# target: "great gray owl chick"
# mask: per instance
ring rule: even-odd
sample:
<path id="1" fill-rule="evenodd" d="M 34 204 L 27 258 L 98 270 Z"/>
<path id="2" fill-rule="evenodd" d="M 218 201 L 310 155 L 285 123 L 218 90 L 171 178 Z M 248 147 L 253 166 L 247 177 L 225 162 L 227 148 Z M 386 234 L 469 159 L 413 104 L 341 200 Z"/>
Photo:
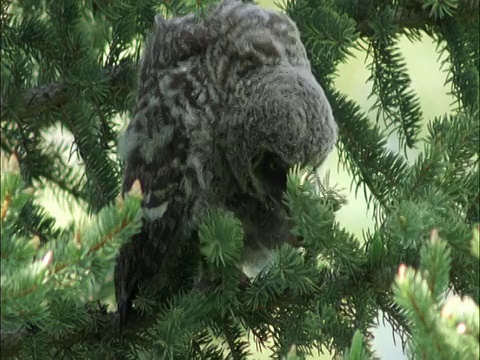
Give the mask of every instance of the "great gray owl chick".
<path id="1" fill-rule="evenodd" d="M 176 254 L 180 239 L 190 239 L 205 209 L 213 207 L 223 208 L 233 212 L 242 222 L 245 233 L 245 260 L 252 259 L 287 240 L 290 228 L 282 200 L 288 168 L 298 163 L 318 166 L 332 149 L 337 137 L 337 127 L 324 92 L 311 73 L 310 65 L 295 24 L 285 15 L 238 1 L 226 1 L 207 10 L 205 16 L 198 20 L 192 15 L 166 21 L 158 17 L 153 31 L 146 44 L 140 71 L 137 103 L 133 118 L 125 132 L 120 145 L 125 164 L 123 191 L 128 191 L 135 180 L 139 178 L 144 194 L 143 204 L 144 222 L 142 231 L 121 249 L 115 269 L 116 296 L 122 321 L 140 284 L 159 272 L 166 259 Z"/>

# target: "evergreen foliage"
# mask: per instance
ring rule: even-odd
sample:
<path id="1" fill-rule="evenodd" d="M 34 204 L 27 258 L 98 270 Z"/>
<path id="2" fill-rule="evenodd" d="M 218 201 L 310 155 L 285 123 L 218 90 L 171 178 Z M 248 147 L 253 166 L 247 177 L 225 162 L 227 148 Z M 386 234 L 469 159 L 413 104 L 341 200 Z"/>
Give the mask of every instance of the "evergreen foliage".
<path id="1" fill-rule="evenodd" d="M 291 168 L 284 199 L 295 225 L 291 233 L 301 239 L 300 246 L 283 245 L 275 253 L 272 264 L 250 280 L 239 284 L 239 260 L 243 235 L 241 224 L 230 214 L 217 210 L 208 214 L 198 232 L 198 244 L 190 244 L 179 261 L 173 263 L 161 293 L 145 287 L 134 304 L 139 313 L 120 334 L 116 316 L 99 291 L 112 268 L 118 249 L 140 226 L 140 202 L 136 185 L 122 200 L 118 197 L 122 165 L 116 155 L 117 135 L 133 107 L 137 65 L 146 34 L 151 28 L 156 12 L 169 17 L 196 11 L 200 17 L 207 1 L 171 0 L 1 0 L 1 139 L 2 163 L 1 188 L 1 358 L 32 359 L 130 359 L 143 358 L 190 359 L 255 358 L 248 347 L 247 332 L 260 349 L 271 348 L 276 358 L 297 359 L 326 350 L 347 359 L 375 359 L 369 339 L 380 310 L 414 359 L 479 359 L 479 133 L 479 3 L 475 0 L 286 0 L 281 6 L 298 25 L 316 76 L 329 97 L 341 134 L 337 145 L 341 163 L 353 177 L 355 191 L 363 190 L 375 217 L 375 230 L 360 239 L 347 231 L 335 220 L 335 213 L 345 202 L 335 189 L 317 185 L 312 169 Z M 429 121 L 427 137 L 419 139 L 422 115 L 398 42 L 402 34 L 414 41 L 428 35 L 437 41 L 439 54 L 446 55 L 443 67 L 455 101 L 455 111 Z M 377 121 L 373 125 L 358 105 L 333 86 L 339 64 L 347 61 L 355 48 L 365 48 Z M 88 215 L 88 219 L 61 228 L 37 198 L 48 187 L 68 203 L 77 203 Z M 397 133 L 404 149 L 423 146 L 423 152 L 413 163 L 385 146 L 389 132 Z M 52 127 L 73 134 L 73 142 L 51 143 L 48 134 Z M 191 278 L 201 264 L 211 281 L 203 288 L 193 288 Z M 63 156 L 69 150 L 82 164 L 74 165 Z"/>

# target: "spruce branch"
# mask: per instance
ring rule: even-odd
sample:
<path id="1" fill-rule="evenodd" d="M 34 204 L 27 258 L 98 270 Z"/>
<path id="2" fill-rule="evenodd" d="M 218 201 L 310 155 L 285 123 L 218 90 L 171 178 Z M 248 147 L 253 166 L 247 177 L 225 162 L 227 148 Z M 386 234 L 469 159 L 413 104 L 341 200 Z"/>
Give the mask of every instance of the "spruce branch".
<path id="1" fill-rule="evenodd" d="M 365 348 L 364 341 L 361 332 L 357 330 L 353 338 L 351 347 L 344 352 L 343 357 L 344 360 L 367 360 L 371 359 L 368 352 Z"/>
<path id="2" fill-rule="evenodd" d="M 132 317 L 122 330 L 122 342 L 139 341 L 139 336 L 147 331 L 148 338 L 156 339 L 174 335 L 164 331 L 174 326 L 178 326 L 178 321 L 189 325 L 191 321 L 186 319 L 194 315 L 197 322 L 203 317 L 208 318 L 213 314 L 208 310 L 211 297 L 193 290 L 193 293 L 187 293 L 165 307 L 157 308 L 153 313 L 161 314 L 156 317 L 132 313 Z M 293 304 L 299 304 L 305 310 L 304 306 L 310 303 L 318 297 L 318 301 L 322 304 L 326 297 L 331 298 L 332 289 L 341 289 L 338 295 L 339 300 L 357 292 L 360 287 L 364 288 L 371 278 L 366 269 L 359 269 L 356 274 L 346 277 L 342 275 L 331 275 L 317 279 L 315 287 L 321 291 L 315 295 L 302 293 L 296 295 L 287 288 L 262 304 L 263 310 L 256 305 L 247 310 L 259 315 L 258 311 L 266 311 L 265 315 L 276 312 L 280 308 L 288 308 Z M 72 344 L 87 344 L 103 342 L 120 344 L 116 314 L 98 311 L 89 315 L 91 320 L 86 322 L 95 321 L 103 325 L 96 330 L 99 332 L 87 332 L 82 327 L 67 336 L 54 341 L 53 346 L 63 347 Z M 18 354 L 25 342 L 26 337 L 36 336 L 23 329 L 15 333 L 2 333 L 2 347 L 1 352 L 2 358 L 8 358 Z M 408 330 L 408 326 L 404 321 L 404 317 L 400 315 L 399 308 L 381 303 L 386 296 L 379 296 L 378 303 L 387 315 L 390 323 L 394 318 L 398 319 L 396 331 Z M 332 331 L 329 327 L 334 325 L 338 332 L 340 325 L 327 317 L 337 313 L 335 309 L 324 309 L 320 318 L 311 317 L 316 327 L 322 322 L 327 326 L 323 331 Z M 260 277 L 239 292 L 248 299 L 253 287 L 262 288 L 268 284 L 272 285 L 276 281 L 269 277 Z M 178 313 L 175 304 L 183 304 L 182 309 L 190 309 L 187 304 L 196 304 L 187 314 Z M 171 354 L 175 354 L 175 348 L 168 349 L 163 346 L 157 349 L 161 354 L 165 351 Z M 170 344 L 176 344 L 175 347 L 184 343 L 182 339 L 174 338 Z M 231 309 L 237 314 L 244 312 L 239 309 Z M 218 313 L 218 309 L 216 306 L 211 310 Z M 184 336 L 192 336 L 190 330 Z M 203 328 L 195 326 L 191 330 Z M 340 348 L 346 344 L 338 343 Z M 283 275 L 277 275 L 278 280 Z M 330 350 L 335 351 L 334 347 Z"/>
<path id="3" fill-rule="evenodd" d="M 74 94 L 71 90 L 73 85 L 67 81 L 57 81 L 41 85 L 25 90 L 22 96 L 21 106 L 15 108 L 15 119 L 28 119 L 33 117 L 38 114 L 54 110 L 60 109 L 70 101 L 75 98 Z M 120 65 L 104 68 L 102 72 L 103 76 L 102 82 L 108 83 L 112 89 L 117 88 L 124 88 L 133 82 L 134 70 L 136 66 L 125 60 Z M 8 117 L 10 110 L 8 106 L 2 98 L 0 102 L 1 114 L 1 122 L 8 121 Z"/>
<path id="4" fill-rule="evenodd" d="M 123 242 L 135 233 L 140 225 L 139 216 L 140 198 L 129 196 L 106 208 L 102 209 L 89 226 L 77 231 L 60 233 L 55 241 L 42 244 L 39 237 L 35 236 L 31 239 L 25 238 L 29 231 L 23 231 L 19 218 L 26 215 L 21 211 L 32 200 L 34 193 L 33 188 L 26 188 L 20 174 L 18 161 L 13 154 L 2 174 L 1 211 L 2 215 L 1 238 L 1 259 L 3 271 L 2 278 L 2 358 L 5 350 L 14 354 L 21 350 L 21 346 L 27 346 L 38 337 L 46 344 L 53 340 L 41 338 L 49 334 L 53 335 L 63 328 L 65 333 L 61 336 L 53 336 L 55 342 L 65 338 L 65 334 L 73 333 L 76 337 L 87 332 L 84 327 L 89 324 L 82 301 L 89 283 L 95 282 L 110 267 L 110 263 Z M 37 332 L 36 329 L 39 324 L 44 327 L 53 326 L 55 331 Z M 65 305 L 72 310 L 67 321 L 59 320 L 65 312 Z M 60 328 L 55 324 L 58 320 L 62 324 Z M 105 312 L 104 316 L 112 316 Z"/>
<path id="5" fill-rule="evenodd" d="M 15 279 L 23 297 L 14 304 L 25 311 L 18 316 L 6 316 L 8 307 L 2 305 L 2 318 L 11 328 L 1 330 L 1 358 L 28 358 L 30 354 L 44 358 L 139 358 L 137 351 L 160 357 L 201 359 L 245 358 L 247 351 L 245 332 L 254 334 L 254 340 L 280 357 L 300 358 L 322 348 L 349 358 L 372 358 L 368 340 L 379 309 L 403 342 L 426 344 L 419 350 L 427 353 L 430 337 L 447 340 L 433 343 L 447 349 L 438 356 L 478 358 L 479 317 L 478 312 L 478 202 L 478 85 L 478 0 L 327 1 L 307 0 L 287 1 L 287 11 L 300 28 L 314 72 L 326 92 L 339 125 L 341 161 L 353 175 L 353 185 L 371 191 L 368 203 L 375 205 L 377 225 L 365 246 L 336 222 L 334 214 L 343 203 L 341 198 L 321 188 L 324 200 L 318 199 L 307 177 L 290 178 L 286 202 L 292 210 L 296 243 L 294 247 L 287 244 L 274 251 L 271 263 L 255 278 L 239 284 L 242 229 L 236 220 L 213 212 L 203 228 L 184 247 L 180 260 L 168 267 L 166 286 L 159 294 L 149 287 L 138 295 L 128 323 L 119 331 L 117 315 L 99 302 L 86 302 L 84 289 L 92 279 L 98 286 L 116 254 L 107 244 L 126 240 L 131 234 L 121 232 L 124 224 L 106 216 L 88 232 L 79 231 L 73 226 L 59 230 L 43 209 L 31 201 L 38 183 L 53 184 L 99 209 L 114 198 L 119 184 L 119 167 L 114 162 L 116 129 L 112 117 L 128 108 L 140 46 L 158 8 L 156 0 L 97 1 L 83 3 L 48 2 L 48 15 L 41 17 L 45 9 L 28 10 L 31 2 L 13 2 L 19 19 L 18 25 L 6 16 L 2 26 L 2 74 L 1 125 L 1 147 L 7 154 L 18 154 L 15 174 L 2 189 L 0 219 L 2 227 L 1 260 L 8 274 L 2 274 L 2 301 L 10 304 L 8 278 Z M 408 76 L 396 42 L 401 34 L 418 41 L 423 31 L 438 40 L 447 57 L 449 80 L 462 112 L 430 121 L 424 154 L 413 164 L 386 148 L 386 134 L 371 125 L 359 106 L 334 89 L 333 79 L 338 65 L 352 56 L 352 48 L 372 43 L 378 92 L 389 121 L 412 145 L 417 135 L 418 101 L 407 89 Z M 60 146 L 46 147 L 40 131 L 55 122 L 70 129 L 85 165 L 69 173 L 71 166 L 56 158 L 64 149 Z M 167 15 L 185 13 L 204 4 L 172 0 L 160 5 Z M 202 260 L 213 281 L 201 289 L 191 283 Z M 393 290 L 391 285 L 399 263 L 404 263 L 412 277 Z M 445 242 L 421 247 L 434 227 Z M 28 274 L 32 260 L 47 270 L 32 280 Z M 444 297 L 447 287 L 462 295 L 445 301 Z M 379 22 L 378 14 L 387 8 L 388 16 Z M 70 253 L 65 242 L 82 251 Z M 398 287 L 404 300 L 395 303 Z M 20 186 L 20 173 L 28 188 Z"/>
<path id="6" fill-rule="evenodd" d="M 461 22 L 470 22 L 476 18 L 475 10 L 478 10 L 478 0 L 475 4 L 468 1 L 460 1 L 461 5 L 453 9 L 447 5 L 436 7 L 439 11 L 434 10 L 435 4 L 443 3 L 441 1 L 431 0 L 412 0 L 403 2 L 399 6 L 395 6 L 391 25 L 395 27 L 399 33 L 418 33 L 424 30 L 427 34 L 431 33 L 433 28 L 442 24 L 443 20 L 451 17 L 455 17 Z M 368 17 L 371 13 L 366 12 L 353 17 L 357 23 L 357 30 L 365 37 L 371 38 L 374 34 L 374 31 L 371 26 L 371 19 Z M 437 14 L 445 9 L 441 16 L 437 16 Z M 448 7 L 448 13 L 443 16 Z M 389 4 L 381 4 L 384 6 Z M 395 3 L 388 1 L 391 4 Z"/>
<path id="7" fill-rule="evenodd" d="M 218 314 L 219 303 L 223 304 L 220 308 L 227 307 L 231 312 L 242 317 L 260 311 L 266 314 L 281 311 L 291 312 L 292 306 L 306 306 L 315 308 L 322 302 L 323 290 L 327 293 L 337 293 L 339 303 L 346 290 L 355 292 L 357 286 L 358 274 L 352 274 L 347 264 L 343 265 L 344 269 L 332 272 L 326 268 L 320 268 L 312 261 L 306 262 L 298 249 L 286 245 L 278 250 L 271 268 L 251 283 L 235 290 L 227 283 L 219 284 L 215 291 L 202 293 L 195 289 L 187 292 L 164 305 L 158 304 L 148 313 L 160 314 L 155 317 L 139 314 L 122 329 L 122 341 L 119 337 L 118 326 L 115 314 L 109 314 L 98 309 L 61 338 L 43 339 L 59 350 L 72 344 L 90 344 L 94 341 L 120 344 L 124 341 L 141 342 L 144 336 L 152 341 L 156 339 L 164 339 L 164 345 L 160 345 L 154 350 L 158 355 L 167 354 L 173 356 L 182 350 L 194 335 L 202 331 Z M 2 333 L 2 357 L 12 356 L 19 353 L 32 339 L 42 335 L 23 328 L 16 332 Z M 313 201 L 313 194 L 307 194 L 314 189 L 309 181 L 306 188 L 302 184 L 303 177 L 292 172 L 290 186 L 292 191 L 297 180 L 297 197 L 303 192 L 307 203 Z M 203 233 L 204 243 L 215 244 L 214 237 L 221 237 L 230 232 L 225 228 L 217 233 L 207 231 L 209 222 Z M 206 219 L 233 229 L 238 225 L 227 215 L 223 221 L 218 214 Z M 331 328 L 333 323 L 325 326 L 326 335 L 332 333 L 349 334 L 349 320 L 344 319 L 340 330 Z M 239 331 L 233 331 L 228 340 L 233 348 L 244 349 L 245 344 L 237 341 Z M 268 292 L 262 294 L 263 299 L 259 302 L 244 306 L 256 291 L 269 288 Z M 231 244 L 236 248 L 237 238 L 233 237 L 221 239 L 229 252 Z M 103 324 L 99 329 L 86 331 L 85 326 L 93 321 Z M 336 242 L 332 240 L 332 247 L 337 242 L 342 245 L 341 238 L 350 236 L 340 231 L 332 234 L 339 237 Z M 332 228 L 332 217 L 320 224 L 325 229 Z M 282 331 L 290 331 L 288 324 L 294 318 L 286 317 L 287 322 L 282 325 Z M 298 349 L 308 351 L 310 344 L 297 343 Z M 63 263 L 52 261 L 52 269 L 58 270 Z M 334 309 L 322 309 L 339 320 Z M 267 324 L 274 325 L 277 320 L 267 315 Z M 171 330 L 179 328 L 179 323 L 184 331 L 182 336 Z M 313 323 L 309 325 L 311 335 L 318 332 Z M 208 259 L 208 252 L 206 260 L 213 264 L 218 261 L 215 257 Z M 338 340 L 335 346 L 342 348 L 346 344 Z M 354 313 L 348 313 L 345 307 L 347 318 L 355 317 Z M 295 325 L 301 327 L 302 322 L 308 321 L 306 317 Z M 326 271 L 331 276 L 318 276 Z M 79 306 L 74 304 L 80 313 L 84 311 Z M 105 243 L 102 236 L 97 244 Z M 307 179 L 312 178 L 312 174 L 306 174 Z M 232 296 L 240 300 L 232 302 Z M 333 254 L 334 259 L 341 254 Z M 270 335 L 279 335 L 278 331 Z M 290 345 L 282 342 L 283 346 Z"/>
<path id="8" fill-rule="evenodd" d="M 424 245 L 420 254 L 421 264 L 419 269 L 414 269 L 402 264 L 399 268 L 394 287 L 395 300 L 402 310 L 414 335 L 410 341 L 414 358 L 431 359 L 478 358 L 480 352 L 478 319 L 479 313 L 479 307 L 471 298 L 467 297 L 462 298 L 455 294 L 445 301 L 444 299 L 448 284 L 448 273 L 450 269 L 451 257 L 447 243 L 440 238 L 437 231 L 433 229 L 429 242 Z"/>
<path id="9" fill-rule="evenodd" d="M 57 81 L 31 88 L 24 91 L 22 102 L 23 103 L 16 115 L 19 119 L 29 118 L 37 114 L 60 108 L 73 98 L 68 89 L 72 86 L 67 82 L 61 81 Z M 404 8 L 397 10 L 393 16 L 395 27 L 398 31 L 405 32 L 424 30 L 428 32 L 430 28 L 441 24 L 440 20 L 434 18 L 430 16 L 428 11 L 422 8 L 423 1 L 416 0 Z M 105 68 L 103 71 L 106 81 L 110 82 L 113 86 L 119 84 L 126 71 L 133 74 L 132 69 L 136 68 L 136 64 L 130 64 L 126 61 L 119 66 Z M 370 19 L 363 15 L 352 16 L 356 23 L 356 29 L 362 38 L 374 38 L 375 32 L 371 25 Z M 475 15 L 470 8 L 465 6 L 455 13 L 456 18 L 460 21 L 470 21 L 474 19 Z M 286 7 L 287 12 L 297 11 L 301 9 L 301 5 L 293 5 L 293 2 L 287 2 L 283 5 Z M 8 113 L 7 105 L 5 105 L 2 98 L 1 105 L 1 118 L 4 122 Z M 291 16 L 295 19 L 295 13 Z M 345 48 L 343 51 L 349 53 Z M 345 39 L 350 42 L 351 39 Z"/>
<path id="10" fill-rule="evenodd" d="M 411 88 L 411 82 L 407 73 L 406 64 L 396 43 L 398 39 L 392 36 L 386 31 L 382 33 L 384 26 L 383 22 L 389 23 L 388 11 L 378 20 L 379 24 L 375 22 L 372 26 L 375 30 L 376 37 L 372 42 L 370 50 L 373 55 L 372 63 L 368 66 L 372 73 L 370 79 L 373 79 L 372 94 L 378 96 L 372 109 L 377 109 L 377 121 L 382 116 L 387 127 L 393 126 L 399 136 L 400 141 L 410 148 L 414 147 L 420 128 L 422 117 L 419 100 Z"/>
<path id="11" fill-rule="evenodd" d="M 367 117 L 356 103 L 337 91 L 333 90 L 327 90 L 331 91 L 332 107 L 337 117 L 340 127 L 339 149 L 341 162 L 348 165 L 348 169 L 356 183 L 356 195 L 361 185 L 365 185 L 364 189 L 369 188 L 371 195 L 364 192 L 368 207 L 374 204 L 374 215 L 377 220 L 382 212 L 388 212 L 397 199 L 404 174 L 409 168 L 407 161 L 400 155 L 388 149 L 386 145 L 387 140 L 384 134 L 377 125 L 372 125 Z M 369 139 L 366 143 L 365 139 Z"/>

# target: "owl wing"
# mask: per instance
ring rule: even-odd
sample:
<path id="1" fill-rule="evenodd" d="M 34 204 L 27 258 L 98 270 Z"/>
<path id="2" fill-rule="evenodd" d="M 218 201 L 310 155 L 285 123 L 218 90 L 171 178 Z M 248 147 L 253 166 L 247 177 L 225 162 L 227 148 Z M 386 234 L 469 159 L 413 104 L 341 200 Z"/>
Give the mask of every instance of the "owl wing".
<path id="1" fill-rule="evenodd" d="M 190 217 L 191 206 L 184 190 L 183 181 L 189 141 L 179 108 L 171 109 L 171 93 L 187 80 L 178 73 L 176 64 L 181 60 L 183 68 L 188 63 L 188 59 L 200 55 L 205 51 L 206 41 L 200 24 L 192 22 L 192 18 L 187 16 L 168 23 L 157 17 L 154 31 L 147 41 L 141 66 L 137 102 L 133 118 L 119 143 L 119 147 L 125 161 L 123 193 L 129 191 L 135 180 L 139 180 L 142 188 L 143 196 L 142 206 L 143 212 L 143 224 L 140 232 L 122 247 L 117 258 L 114 274 L 115 280 L 115 291 L 121 325 L 125 323 L 134 298 L 141 283 L 150 279 L 159 272 L 164 261 L 176 252 L 176 244 L 184 221 Z M 170 96 L 170 102 L 165 98 Z"/>
<path id="2" fill-rule="evenodd" d="M 144 194 L 142 205 L 144 216 L 142 228 L 120 251 L 115 268 L 115 282 L 117 303 L 122 323 L 125 323 L 128 311 L 131 307 L 131 303 L 138 291 L 138 285 L 144 281 L 149 279 L 159 271 L 163 262 L 175 248 L 175 243 L 178 239 L 179 225 L 188 216 L 189 210 L 185 201 L 181 185 L 182 181 L 182 175 L 180 167 L 171 167 L 172 158 L 182 162 L 186 157 L 177 146 L 185 142 L 175 136 L 169 145 L 164 147 L 161 156 L 156 157 L 150 164 L 140 159 L 136 162 L 127 164 L 123 186 L 124 193 L 128 190 L 136 179 L 140 181 Z"/>

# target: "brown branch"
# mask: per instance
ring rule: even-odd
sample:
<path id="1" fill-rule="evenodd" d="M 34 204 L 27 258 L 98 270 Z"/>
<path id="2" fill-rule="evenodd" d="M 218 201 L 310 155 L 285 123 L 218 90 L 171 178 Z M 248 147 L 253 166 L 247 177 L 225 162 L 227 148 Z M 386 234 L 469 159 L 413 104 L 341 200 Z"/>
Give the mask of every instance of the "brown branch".
<path id="1" fill-rule="evenodd" d="M 414 0 L 404 8 L 401 8 L 397 10 L 394 16 L 399 32 L 403 32 L 407 30 L 425 31 L 427 34 L 431 34 L 431 29 L 442 24 L 442 23 L 452 18 L 446 17 L 442 19 L 435 19 L 429 15 L 429 10 L 423 8 L 424 3 L 423 0 Z M 473 9 L 473 4 L 469 4 L 468 0 L 464 0 L 456 11 L 454 17 L 463 23 L 467 23 L 474 21 L 478 18 L 478 9 Z M 357 25 L 357 29 L 360 33 L 362 37 L 371 37 L 375 34 L 369 23 L 372 19 L 358 18 L 355 18 Z"/>
<path id="2" fill-rule="evenodd" d="M 67 94 L 67 86 L 62 83 L 52 83 L 47 85 L 43 85 L 37 88 L 27 90 L 24 100 L 25 106 L 25 111 L 24 116 L 28 117 L 33 114 L 60 107 L 66 103 L 68 99 Z"/>
<path id="3" fill-rule="evenodd" d="M 25 90 L 21 103 L 23 104 L 16 115 L 17 118 L 24 119 L 49 110 L 58 109 L 62 107 L 70 100 L 68 90 L 68 86 L 67 82 L 57 81 L 35 87 Z M 113 84 L 118 84 L 125 80 L 125 73 L 133 69 L 129 62 L 125 61 L 125 63 L 112 69 L 104 69 L 105 77 Z M 6 117 L 8 111 L 7 107 L 4 103 L 4 99 L 1 99 L 1 121 L 3 122 L 8 120 Z"/>
<path id="4" fill-rule="evenodd" d="M 405 30 L 420 30 L 427 31 L 427 29 L 436 25 L 436 21 L 427 14 L 422 8 L 422 1 L 413 4 L 408 8 L 399 8 L 394 15 L 395 23 L 399 31 L 401 32 Z M 374 36 L 374 31 L 370 25 L 370 22 L 374 19 L 370 18 L 357 17 L 355 19 L 357 23 L 357 30 L 360 34 L 360 36 L 369 38 Z"/>
<path id="5" fill-rule="evenodd" d="M 26 90 L 23 96 L 23 100 L 22 101 L 23 105 L 19 114 L 18 115 L 19 118 L 27 118 L 41 112 L 60 107 L 67 103 L 68 99 L 67 92 L 67 86 L 61 82 L 51 82 L 53 83 L 43 85 Z M 1 122 L 6 121 L 7 110 L 2 98 L 1 111 Z"/>

